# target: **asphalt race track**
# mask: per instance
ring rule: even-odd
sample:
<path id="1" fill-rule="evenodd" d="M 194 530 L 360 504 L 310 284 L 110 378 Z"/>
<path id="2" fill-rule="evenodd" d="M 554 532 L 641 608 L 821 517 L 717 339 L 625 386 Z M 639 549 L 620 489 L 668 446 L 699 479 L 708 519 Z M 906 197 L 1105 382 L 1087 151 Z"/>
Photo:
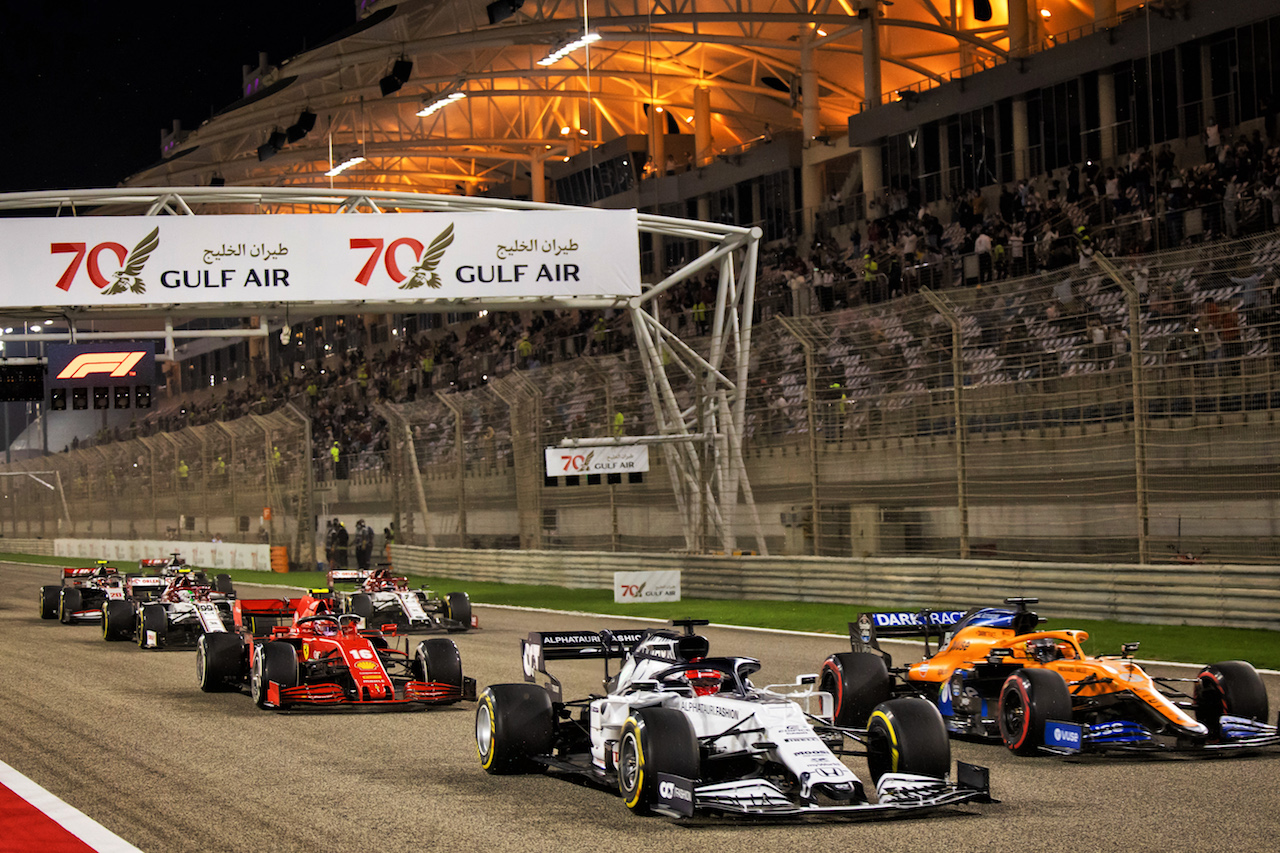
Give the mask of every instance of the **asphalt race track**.
<path id="1" fill-rule="evenodd" d="M 1163 849 L 1209 851 L 1274 850 L 1280 827 L 1280 753 L 1216 760 L 1068 760 L 1014 757 L 999 745 L 952 742 L 952 756 L 990 767 L 993 793 L 1002 803 L 954 807 L 929 817 L 877 823 L 831 822 L 811 823 L 703 822 L 681 826 L 661 818 L 636 818 L 609 792 L 553 777 L 490 777 L 480 769 L 473 743 L 474 703 L 416 712 L 263 712 L 245 694 L 204 694 L 197 688 L 193 651 L 142 651 L 131 643 L 105 643 L 95 626 L 67 626 L 37 618 L 37 587 L 58 581 L 56 568 L 0 564 L 0 759 L 145 851 L 520 851 L 672 851 L 849 850 L 1132 851 Z M 521 680 L 519 640 L 531 630 L 622 627 L 628 622 L 477 607 L 482 630 L 456 637 L 466 674 L 485 684 Z M 847 650 L 847 641 L 708 628 L 713 654 L 749 654 L 765 662 L 756 684 L 790 682 L 798 672 L 815 672 L 828 652 Z M 601 663 L 551 664 L 571 697 L 600 689 Z M 1273 720 L 1280 703 L 1280 677 L 1266 676 Z M 862 759 L 849 759 L 854 770 L 866 778 Z"/>

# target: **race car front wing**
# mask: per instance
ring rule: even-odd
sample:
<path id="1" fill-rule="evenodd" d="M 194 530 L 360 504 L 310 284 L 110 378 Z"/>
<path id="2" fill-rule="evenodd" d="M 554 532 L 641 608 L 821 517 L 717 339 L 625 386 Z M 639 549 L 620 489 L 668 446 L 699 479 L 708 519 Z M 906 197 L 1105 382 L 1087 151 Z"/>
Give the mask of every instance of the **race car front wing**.
<path id="1" fill-rule="evenodd" d="M 658 811 L 674 817 L 687 817 L 698 811 L 705 811 L 763 817 L 794 817 L 814 814 L 837 815 L 866 820 L 893 818 L 968 802 L 991 803 L 988 769 L 957 761 L 956 783 L 930 776 L 890 773 L 883 775 L 877 785 L 877 802 L 831 804 L 796 801 L 769 779 L 753 778 L 697 786 L 693 781 L 664 774 L 660 775 Z"/>

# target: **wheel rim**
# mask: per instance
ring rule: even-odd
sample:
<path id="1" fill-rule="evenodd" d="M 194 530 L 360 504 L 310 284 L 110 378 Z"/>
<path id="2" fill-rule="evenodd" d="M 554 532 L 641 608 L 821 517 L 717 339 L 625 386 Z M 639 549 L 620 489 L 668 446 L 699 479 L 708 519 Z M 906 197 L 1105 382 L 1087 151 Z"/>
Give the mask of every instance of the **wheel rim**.
<path id="1" fill-rule="evenodd" d="M 820 673 L 819 685 L 818 689 L 831 695 L 833 699 L 833 717 L 839 717 L 840 713 L 841 697 L 838 684 L 830 667 L 825 665 Z"/>
<path id="2" fill-rule="evenodd" d="M 489 706 L 487 702 L 478 709 L 476 721 L 476 741 L 482 758 L 486 758 L 491 755 L 493 743 L 493 722 Z"/>
<path id="3" fill-rule="evenodd" d="M 1018 690 L 1013 689 L 1006 692 L 1001 712 L 1001 716 L 1008 745 L 1014 746 L 1019 745 L 1024 738 L 1026 722 L 1026 707 Z"/>
<path id="4" fill-rule="evenodd" d="M 638 786 L 640 775 L 638 748 L 634 732 L 627 732 L 624 737 L 619 749 L 618 770 L 620 783 L 624 792 L 634 792 Z"/>
<path id="5" fill-rule="evenodd" d="M 260 646 L 256 648 L 255 659 L 251 675 L 251 695 L 255 702 L 260 702 L 262 698 L 263 684 L 263 647 Z"/>
<path id="6" fill-rule="evenodd" d="M 196 665 L 197 669 L 198 685 L 202 687 L 206 686 L 207 681 L 206 672 L 206 666 L 205 645 L 203 636 L 196 646 Z"/>

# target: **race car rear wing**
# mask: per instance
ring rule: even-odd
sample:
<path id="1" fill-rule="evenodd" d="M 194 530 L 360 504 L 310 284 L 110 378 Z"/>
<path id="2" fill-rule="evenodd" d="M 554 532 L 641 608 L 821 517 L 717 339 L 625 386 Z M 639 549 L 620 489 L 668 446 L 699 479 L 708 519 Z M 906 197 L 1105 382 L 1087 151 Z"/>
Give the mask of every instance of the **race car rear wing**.
<path id="1" fill-rule="evenodd" d="M 270 633 L 272 628 L 291 625 L 295 614 L 304 601 L 303 597 L 293 599 L 236 599 L 232 604 L 234 623 L 239 629 L 244 630 L 255 636 L 262 636 Z"/>
<path id="2" fill-rule="evenodd" d="M 881 637 L 923 637 L 928 655 L 930 638 L 936 637 L 940 646 L 948 631 L 966 615 L 968 611 L 956 610 L 946 610 L 936 611 L 925 609 L 918 611 L 889 611 L 860 613 L 856 621 L 847 623 L 852 650 L 856 652 L 872 652 L 880 655 L 889 661 L 890 657 L 880 646 L 877 640 Z"/>
<path id="3" fill-rule="evenodd" d="M 607 662 L 608 658 L 622 658 L 645 635 L 645 630 L 629 628 L 596 632 L 584 631 L 531 632 L 526 640 L 521 640 L 522 665 L 526 682 L 537 683 L 539 675 L 545 676 L 548 682 L 545 686 L 552 695 L 553 701 L 562 701 L 562 691 L 560 681 L 546 670 L 546 660 L 578 660 L 603 659 Z"/>
<path id="4" fill-rule="evenodd" d="M 331 589 L 338 583 L 361 584 L 371 576 L 371 572 L 367 570 L 334 570 L 327 573 L 328 585 Z"/>

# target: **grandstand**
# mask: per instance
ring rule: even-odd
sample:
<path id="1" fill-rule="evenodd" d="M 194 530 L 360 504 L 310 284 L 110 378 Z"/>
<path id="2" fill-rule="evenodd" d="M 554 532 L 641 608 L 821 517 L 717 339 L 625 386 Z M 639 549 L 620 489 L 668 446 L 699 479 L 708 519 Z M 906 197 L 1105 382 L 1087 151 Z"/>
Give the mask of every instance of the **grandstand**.
<path id="1" fill-rule="evenodd" d="M 1088 17 L 1072 4 L 1040 3 L 1052 15 L 1028 23 L 1001 6 L 988 27 L 967 13 L 926 28 L 927 3 L 821 8 L 804 17 L 752 5 L 766 59 L 748 73 L 710 51 L 743 52 L 745 36 L 710 26 L 717 14 L 705 7 L 689 17 L 592 15 L 612 50 L 587 54 L 570 69 L 532 74 L 538 91 L 521 91 L 506 75 L 527 74 L 530 50 L 577 21 L 543 9 L 485 25 L 442 3 L 371 4 L 353 34 L 261 72 L 262 86 L 171 146 L 162 161 L 124 181 L 133 188 L 209 183 L 457 192 L 484 198 L 568 202 L 759 227 L 764 232 L 742 448 L 760 523 L 738 520 L 742 548 L 822 556 L 913 555 L 1148 562 L 1205 559 L 1274 561 L 1273 414 L 1277 406 L 1278 113 L 1280 78 L 1269 65 L 1247 62 L 1280 41 L 1280 19 L 1261 1 L 1196 15 L 1196 3 L 1096 4 Z M 71 516 L 99 531 L 259 537 L 250 506 L 288 504 L 395 520 L 403 541 L 469 547 L 657 551 L 725 548 L 708 520 L 683 537 L 663 457 L 642 483 L 554 485 L 537 469 L 542 446 L 608 432 L 620 412 L 628 436 L 662 433 L 628 312 L 616 310 L 469 311 L 293 316 L 287 337 L 179 353 L 154 414 L 65 441 L 67 453 L 8 465 L 60 469 Z M 711 346 L 705 311 L 713 283 L 691 277 L 654 300 L 666 323 L 703 353 Z M 22 485 L 0 521 L 4 535 L 49 534 L 68 513 L 34 484 Z M 700 254 L 699 240 L 642 235 L 641 268 L 650 285 Z M 262 159 L 258 137 L 304 108 L 322 113 L 321 129 Z M 413 108 L 448 85 L 468 92 L 466 116 L 409 119 Z M 412 58 L 414 73 L 399 92 L 362 101 L 396 53 Z M 132 509 L 104 516 L 91 471 L 106 463 Z M 182 447 L 191 447 L 199 504 L 166 475 Z M 366 164 L 326 178 L 333 139 L 350 148 L 358 138 Z M 919 62 L 890 33 L 927 29 L 937 49 Z M 678 405 L 694 408 L 698 378 L 667 370 Z M 675 56 L 693 28 L 706 35 L 693 56 Z M 209 461 L 230 457 L 232 474 L 216 482 Z M 656 120 L 658 102 L 694 132 Z M 883 77 L 847 57 L 878 58 Z M 687 83 L 709 68 L 721 86 Z M 495 50 L 487 69 L 475 68 L 480 48 Z M 262 450 L 284 443 L 285 467 Z M 632 45 L 631 30 L 663 34 Z M 660 68 L 645 87 L 635 68 Z M 524 120 L 541 103 L 543 120 Z"/>

